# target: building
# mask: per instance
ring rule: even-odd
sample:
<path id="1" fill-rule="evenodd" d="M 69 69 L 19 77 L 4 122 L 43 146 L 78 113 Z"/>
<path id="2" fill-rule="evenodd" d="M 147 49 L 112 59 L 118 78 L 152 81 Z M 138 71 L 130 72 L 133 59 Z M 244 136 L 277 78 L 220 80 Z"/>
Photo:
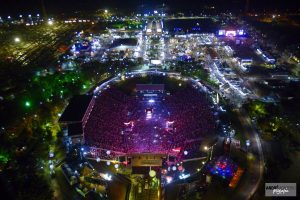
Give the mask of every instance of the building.
<path id="1" fill-rule="evenodd" d="M 94 99 L 92 95 L 75 95 L 70 101 L 60 118 L 59 121 L 62 125 L 63 129 L 65 129 L 68 136 L 71 139 L 72 143 L 82 143 L 84 133 L 83 132 L 83 127 L 85 126 L 86 122 L 94 104 Z"/>
<path id="2" fill-rule="evenodd" d="M 147 35 L 158 34 L 162 34 L 163 30 L 163 22 L 160 20 L 155 20 L 148 22 L 146 28 L 146 33 Z"/>
<path id="3" fill-rule="evenodd" d="M 140 98 L 144 100 L 155 100 L 161 98 L 164 93 L 165 87 L 164 89 L 164 84 L 137 84 L 136 87 L 137 94 L 139 97 Z"/>

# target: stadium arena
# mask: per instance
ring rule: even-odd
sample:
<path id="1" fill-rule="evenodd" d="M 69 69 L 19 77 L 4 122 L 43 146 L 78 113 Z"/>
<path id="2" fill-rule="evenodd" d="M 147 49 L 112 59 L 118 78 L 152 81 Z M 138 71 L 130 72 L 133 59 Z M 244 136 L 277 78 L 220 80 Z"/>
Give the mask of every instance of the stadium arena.
<path id="1" fill-rule="evenodd" d="M 216 126 L 212 108 L 203 87 L 188 79 L 184 79 L 175 74 L 153 73 L 142 73 L 130 74 L 112 79 L 96 88 L 85 118 L 82 124 L 83 138 L 82 143 L 89 148 L 90 155 L 99 159 L 112 160 L 118 157 L 127 155 L 146 154 L 166 155 L 173 156 L 177 158 L 187 158 L 193 156 L 193 152 L 197 152 L 203 138 L 209 137 L 214 135 Z"/>

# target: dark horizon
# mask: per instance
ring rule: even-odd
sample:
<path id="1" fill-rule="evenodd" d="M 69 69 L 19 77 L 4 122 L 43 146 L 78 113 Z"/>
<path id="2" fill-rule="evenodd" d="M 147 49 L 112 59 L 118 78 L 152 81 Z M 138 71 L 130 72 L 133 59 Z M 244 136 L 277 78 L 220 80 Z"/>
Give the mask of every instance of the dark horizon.
<path id="1" fill-rule="evenodd" d="M 170 0 L 134 0 L 126 1 L 126 5 L 123 0 L 101 0 L 103 1 L 95 0 L 65 0 L 61 1 L 57 0 L 44 0 L 47 13 L 54 14 L 67 13 L 71 13 L 75 11 L 92 11 L 103 8 L 117 8 L 122 11 L 127 12 L 140 11 L 152 9 L 164 3 L 173 11 L 181 10 L 182 11 L 197 11 L 207 7 L 208 6 L 214 6 L 217 11 L 229 11 L 236 12 L 245 10 L 247 0 L 226 0 L 227 3 L 224 3 L 224 0 Z M 29 0 L 25 1 L 19 0 L 0 0 L 1 4 L 0 11 L 0 15 L 13 15 L 31 13 L 42 13 L 42 0 Z M 299 2 L 292 0 L 250 0 L 249 10 L 265 11 L 284 11 L 288 9 L 295 11 L 295 10 L 299 10 Z"/>

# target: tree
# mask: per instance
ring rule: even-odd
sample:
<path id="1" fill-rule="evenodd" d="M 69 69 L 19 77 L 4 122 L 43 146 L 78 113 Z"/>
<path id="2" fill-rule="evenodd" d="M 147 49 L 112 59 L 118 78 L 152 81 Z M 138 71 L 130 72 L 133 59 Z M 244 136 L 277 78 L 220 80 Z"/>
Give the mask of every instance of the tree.
<path id="1" fill-rule="evenodd" d="M 260 101 L 252 101 L 249 105 L 248 103 L 248 108 L 249 114 L 251 117 L 262 118 L 266 117 L 268 113 L 267 112 L 266 108 L 266 104 Z"/>

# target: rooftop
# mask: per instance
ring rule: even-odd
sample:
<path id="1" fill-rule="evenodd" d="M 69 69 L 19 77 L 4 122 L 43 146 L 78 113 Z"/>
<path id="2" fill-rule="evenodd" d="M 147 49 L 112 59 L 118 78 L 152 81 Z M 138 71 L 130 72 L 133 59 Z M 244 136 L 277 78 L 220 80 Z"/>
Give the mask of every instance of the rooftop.
<path id="1" fill-rule="evenodd" d="M 65 123 L 76 122 L 81 122 L 87 109 L 92 98 L 92 95 L 77 95 L 72 98 L 71 99 L 68 106 L 67 106 L 59 120 L 59 122 Z"/>
<path id="2" fill-rule="evenodd" d="M 110 48 L 116 48 L 120 46 L 136 46 L 137 44 L 137 39 L 133 38 L 124 38 L 122 39 L 115 39 L 111 45 L 110 44 Z"/>

